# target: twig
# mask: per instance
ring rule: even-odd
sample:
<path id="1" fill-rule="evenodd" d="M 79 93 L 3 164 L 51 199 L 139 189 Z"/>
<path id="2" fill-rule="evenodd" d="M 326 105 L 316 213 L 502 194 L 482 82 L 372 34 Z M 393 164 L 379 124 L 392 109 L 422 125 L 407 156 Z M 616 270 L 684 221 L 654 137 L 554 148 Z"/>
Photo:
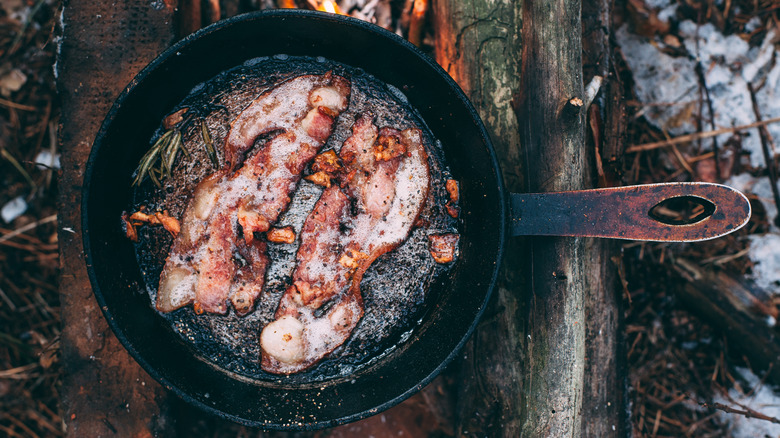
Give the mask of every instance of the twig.
<path id="1" fill-rule="evenodd" d="M 19 235 L 28 231 L 36 228 L 41 225 L 48 223 L 53 222 L 57 220 L 57 215 L 55 214 L 47 217 L 38 221 L 25 225 L 7 234 L 0 237 L 0 242 L 4 242 L 9 240 Z"/>
<path id="2" fill-rule="evenodd" d="M 599 75 L 595 75 L 588 84 L 585 88 L 584 93 L 584 104 L 583 106 L 586 111 L 590 106 L 597 95 L 602 85 L 603 81 L 603 77 Z"/>
<path id="3" fill-rule="evenodd" d="M 780 122 L 780 117 L 776 117 L 761 121 L 739 126 L 728 128 L 724 128 L 711 131 L 688 134 L 666 140 L 630 146 L 626 150 L 627 153 L 652 150 L 668 146 L 690 142 L 699 139 L 708 138 L 724 134 L 732 133 L 740 131 L 770 124 Z"/>
<path id="4" fill-rule="evenodd" d="M 748 254 L 751 249 L 748 247 L 736 253 L 732 254 L 723 255 L 712 257 L 705 259 L 700 262 L 702 265 L 712 263 L 719 266 L 724 264 L 728 262 L 742 257 Z"/>
<path id="5" fill-rule="evenodd" d="M 695 173 L 693 169 L 691 167 L 689 163 L 685 158 L 680 152 L 676 145 L 675 144 L 672 148 L 674 154 L 680 163 L 684 168 L 691 176 L 695 177 Z"/>
<path id="6" fill-rule="evenodd" d="M 28 374 L 21 374 L 33 370 L 38 367 L 39 363 L 31 363 L 29 364 L 5 370 L 0 370 L 0 378 L 19 379 L 23 379 L 27 378 Z"/>
<path id="7" fill-rule="evenodd" d="M 697 62 L 695 68 L 697 74 L 701 85 L 704 91 L 710 117 L 710 126 L 712 130 L 715 130 L 715 117 L 712 102 L 701 62 Z M 717 140 L 717 137 L 713 137 L 712 149 L 714 154 L 715 167 L 717 178 L 720 179 L 721 175 L 719 159 L 719 148 Z M 697 58 L 698 56 L 698 43 L 699 39 L 697 34 Z"/>
<path id="8" fill-rule="evenodd" d="M 29 174 L 14 156 L 9 153 L 6 149 L 0 147 L 0 156 L 1 156 L 11 163 L 14 168 L 21 174 L 31 187 L 34 193 L 37 189 L 37 185 Z"/>
<path id="9" fill-rule="evenodd" d="M 12 311 L 16 311 L 17 309 L 16 305 L 10 299 L 5 293 L 1 287 L 0 289 L 0 298 L 9 306 Z"/>
<path id="10" fill-rule="evenodd" d="M 769 134 L 765 126 L 760 126 L 759 131 L 762 149 L 773 195 L 776 206 L 780 206 L 780 191 L 778 191 L 777 183 L 778 179 L 777 171 L 774 160 L 769 150 L 769 145 L 770 141 Z M 747 85 L 750 92 L 753 109 L 757 121 L 761 121 L 761 115 L 752 84 L 748 81 Z M 774 219 L 775 226 L 780 226 L 780 215 L 777 215 Z"/>
<path id="11" fill-rule="evenodd" d="M 771 417 L 751 409 L 747 407 L 743 410 L 735 409 L 721 403 L 713 402 L 712 404 L 704 403 L 699 404 L 703 407 L 708 408 L 712 408 L 724 411 L 724 412 L 742 415 L 748 418 L 754 418 L 762 420 L 771 422 L 776 424 L 780 424 L 780 419 L 775 417 Z"/>
<path id="12" fill-rule="evenodd" d="M 37 108 L 32 106 L 16 103 L 12 101 L 0 98 L 0 105 L 6 106 L 7 107 L 25 111 L 37 111 Z"/>

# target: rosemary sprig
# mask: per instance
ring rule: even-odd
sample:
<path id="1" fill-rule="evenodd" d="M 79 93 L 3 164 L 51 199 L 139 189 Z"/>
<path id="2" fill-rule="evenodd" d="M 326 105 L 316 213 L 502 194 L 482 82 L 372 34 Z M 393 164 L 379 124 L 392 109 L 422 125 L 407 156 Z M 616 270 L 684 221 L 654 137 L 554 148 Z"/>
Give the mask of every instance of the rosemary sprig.
<path id="1" fill-rule="evenodd" d="M 207 153 L 212 163 L 217 168 L 219 164 L 210 134 L 209 133 L 205 120 L 201 120 L 201 135 L 204 142 Z"/>
<path id="2" fill-rule="evenodd" d="M 158 138 L 140 160 L 132 185 L 137 187 L 147 176 L 159 188 L 163 187 L 161 183 L 166 177 L 171 177 L 176 158 L 181 150 L 187 158 L 191 154 L 183 144 L 182 133 L 192 120 L 192 116 L 186 116 Z M 211 136 L 204 119 L 200 118 L 201 135 L 207 155 L 214 166 L 218 167 L 218 160 Z"/>
<path id="3" fill-rule="evenodd" d="M 151 176 L 151 171 L 156 163 L 163 150 L 167 147 L 174 133 L 175 128 L 164 133 L 153 145 L 140 160 L 138 167 L 136 171 L 136 176 L 132 184 L 133 186 L 137 186 L 144 180 L 146 176 Z M 153 177 L 152 179 L 159 188 L 160 184 Z"/>

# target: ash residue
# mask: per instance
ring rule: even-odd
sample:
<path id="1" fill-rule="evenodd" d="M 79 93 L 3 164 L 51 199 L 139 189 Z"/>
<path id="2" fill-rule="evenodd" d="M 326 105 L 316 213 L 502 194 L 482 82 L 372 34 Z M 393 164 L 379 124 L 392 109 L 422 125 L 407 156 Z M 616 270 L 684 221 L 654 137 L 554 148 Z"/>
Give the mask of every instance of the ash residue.
<path id="1" fill-rule="evenodd" d="M 404 129 L 416 126 L 424 130 L 424 139 L 430 158 L 432 184 L 426 205 L 421 215 L 426 227 L 413 230 L 408 240 L 396 250 L 381 257 L 367 272 L 362 283 L 365 306 L 365 315 L 347 342 L 319 364 L 308 371 L 289 377 L 289 383 L 319 381 L 344 375 L 380 356 L 407 338 L 425 312 L 426 291 L 433 280 L 449 268 L 434 263 L 428 252 L 427 234 L 455 231 L 455 222 L 441 207 L 446 199 L 444 183 L 449 176 L 441 151 L 421 120 L 397 89 L 390 87 L 359 70 L 318 58 L 274 57 L 251 60 L 196 87 L 174 111 L 187 107 L 205 121 L 222 164 L 221 148 L 232 121 L 253 99 L 282 80 L 301 74 L 321 74 L 331 70 L 352 80 L 352 92 L 348 109 L 338 117 L 333 134 L 322 150 L 339 150 L 357 117 L 369 111 L 375 116 L 377 125 Z M 203 357 L 220 368 L 255 379 L 274 380 L 279 379 L 260 370 L 259 332 L 270 321 L 295 267 L 296 243 L 291 245 L 269 244 L 269 256 L 272 261 L 267 273 L 265 291 L 254 312 L 242 318 L 231 312 L 227 315 L 195 315 L 190 306 L 159 317 L 168 319 L 172 328 Z M 164 181 L 162 190 L 147 182 L 136 191 L 134 207 L 144 205 L 153 210 L 167 209 L 174 217 L 181 217 L 194 187 L 199 181 L 216 170 L 206 154 L 198 122 L 183 131 L 184 145 L 190 153 L 189 157 L 180 155 L 174 169 L 174 178 Z M 150 311 L 155 311 L 153 305 L 160 273 L 172 240 L 164 230 L 146 227 L 141 231 L 136 253 L 150 294 Z M 303 180 L 293 197 L 289 210 L 280 217 L 280 226 L 291 225 L 298 235 L 305 219 L 321 194 L 321 188 Z M 151 142 L 162 134 L 162 128 Z"/>

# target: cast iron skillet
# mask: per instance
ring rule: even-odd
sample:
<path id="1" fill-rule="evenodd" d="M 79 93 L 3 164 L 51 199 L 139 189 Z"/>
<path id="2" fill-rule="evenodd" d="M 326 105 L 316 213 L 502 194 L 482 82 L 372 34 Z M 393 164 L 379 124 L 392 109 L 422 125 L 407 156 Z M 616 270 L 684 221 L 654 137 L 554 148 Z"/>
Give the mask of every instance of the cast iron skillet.
<path id="1" fill-rule="evenodd" d="M 112 107 L 97 136 L 85 172 L 82 211 L 84 245 L 89 276 L 99 305 L 120 341 L 149 374 L 182 399 L 205 410 L 240 423 L 270 429 L 315 429 L 361 419 L 397 404 L 430 382 L 455 356 L 473 330 L 493 288 L 509 224 L 510 195 L 505 192 L 495 154 L 478 115 L 454 81 L 436 63 L 402 39 L 371 24 L 346 17 L 296 10 L 286 10 L 245 15 L 222 21 L 185 38 L 158 57 L 131 82 Z M 314 384 L 287 384 L 282 376 L 274 381 L 253 380 L 221 370 L 200 359 L 153 310 L 131 244 L 118 224 L 122 211 L 131 205 L 131 175 L 161 119 L 198 84 L 251 58 L 278 54 L 320 56 L 359 68 L 402 90 L 444 148 L 446 159 L 461 188 L 460 255 L 452 272 L 432 285 L 428 313 L 408 340 L 387 356 L 349 376 Z M 749 214 L 749 205 L 743 195 L 722 186 L 679 185 L 613 189 L 574 197 L 565 194 L 511 195 L 513 234 L 590 235 L 658 240 L 710 238 L 743 225 Z M 689 194 L 709 200 L 713 206 L 707 218 L 694 225 L 671 227 L 649 219 L 634 229 L 609 226 L 610 214 L 632 205 L 634 217 L 647 217 L 648 209 L 664 198 Z M 590 219 L 570 220 L 574 216 L 582 217 L 582 209 L 590 209 Z M 605 223 L 600 232 L 592 226 Z"/>

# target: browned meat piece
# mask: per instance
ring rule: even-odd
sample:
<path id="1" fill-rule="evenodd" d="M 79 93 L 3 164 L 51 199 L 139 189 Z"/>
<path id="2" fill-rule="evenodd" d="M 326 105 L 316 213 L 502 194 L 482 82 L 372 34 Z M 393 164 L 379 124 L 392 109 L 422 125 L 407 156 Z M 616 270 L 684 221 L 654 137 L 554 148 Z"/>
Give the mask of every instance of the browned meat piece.
<path id="1" fill-rule="evenodd" d="M 252 309 L 256 300 L 261 294 L 264 283 L 264 278 L 268 263 L 268 258 L 266 254 L 266 243 L 259 240 L 248 242 L 238 239 L 236 243 L 236 251 L 239 261 L 231 288 L 230 293 L 230 300 L 237 314 L 242 315 L 249 313 Z"/>
<path id="2" fill-rule="evenodd" d="M 330 134 L 335 117 L 346 108 L 351 84 L 345 79 L 329 73 L 325 75 L 307 75 L 294 78 L 262 94 L 234 120 L 224 146 L 225 167 L 197 186 L 184 215 L 181 234 L 174 242 L 162 273 L 157 302 L 157 309 L 167 312 L 192 303 L 197 312 L 226 313 L 229 299 L 239 315 L 251 311 L 262 288 L 267 262 L 264 243 L 255 239 L 255 234 L 268 231 L 288 205 L 305 166 L 311 161 Z M 270 136 L 262 147 L 247 159 L 247 153 L 261 134 Z"/>
<path id="3" fill-rule="evenodd" d="M 451 201 L 456 204 L 459 200 L 459 189 L 458 182 L 453 179 L 447 179 L 445 186 Z"/>
<path id="4" fill-rule="evenodd" d="M 156 225 L 161 225 L 175 238 L 180 231 L 180 224 L 178 220 L 170 216 L 168 211 L 156 212 L 153 214 L 148 214 L 144 212 L 145 207 L 141 207 L 140 211 L 135 212 L 130 215 L 124 214 L 122 218 L 124 223 L 127 237 L 136 243 L 138 238 L 136 227 L 143 224 Z"/>
<path id="5" fill-rule="evenodd" d="M 448 201 L 445 205 L 446 210 L 449 215 L 454 218 L 457 218 L 459 215 L 459 208 L 453 205 L 451 201 Z"/>
<path id="6" fill-rule="evenodd" d="M 458 182 L 453 179 L 447 179 L 445 186 L 449 196 L 449 201 L 445 205 L 446 211 L 451 217 L 456 218 L 459 216 L 459 209 L 457 206 L 459 199 L 459 189 Z"/>
<path id="7" fill-rule="evenodd" d="M 459 234 L 434 234 L 429 236 L 429 249 L 432 256 L 437 263 L 443 264 L 452 262 L 454 260 L 459 240 Z"/>
<path id="8" fill-rule="evenodd" d="M 296 236 L 293 228 L 288 226 L 289 227 L 278 228 L 274 228 L 270 229 L 267 233 L 267 240 L 271 242 L 278 243 L 290 244 L 294 243 Z"/>
<path id="9" fill-rule="evenodd" d="M 308 368 L 346 341 L 363 314 L 360 282 L 364 273 L 379 256 L 397 247 L 408 235 L 422 207 L 427 194 L 429 179 L 428 163 L 419 131 L 412 129 L 401 132 L 390 128 L 376 129 L 370 115 L 364 115 L 354 123 L 352 136 L 346 140 L 338 156 L 344 166 L 331 170 L 341 185 L 332 185 L 325 190 L 304 223 L 293 282 L 282 298 L 274 321 L 265 327 L 261 335 L 262 366 L 265 371 L 278 374 L 291 374 Z"/>

